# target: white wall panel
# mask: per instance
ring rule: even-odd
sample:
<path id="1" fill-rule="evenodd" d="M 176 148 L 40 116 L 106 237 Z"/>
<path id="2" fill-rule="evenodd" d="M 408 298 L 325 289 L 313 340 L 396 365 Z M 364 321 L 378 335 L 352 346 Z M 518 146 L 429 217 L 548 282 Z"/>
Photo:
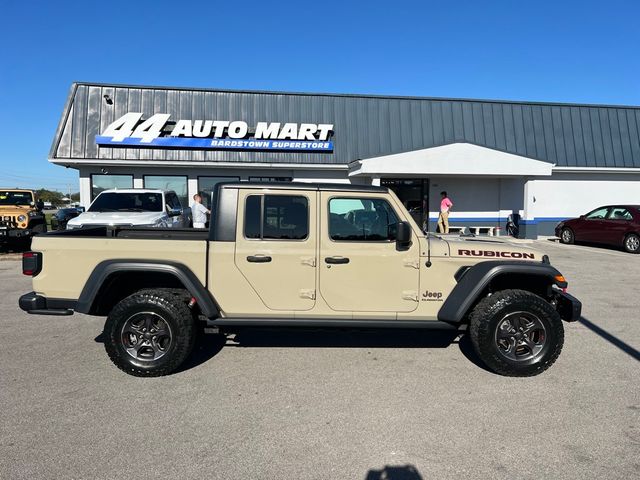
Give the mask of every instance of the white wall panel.
<path id="1" fill-rule="evenodd" d="M 601 205 L 616 204 L 640 204 L 640 175 L 631 174 L 610 176 L 605 174 L 591 174 L 570 176 L 556 175 L 552 179 L 532 180 L 528 193 L 531 210 L 528 214 L 528 218 L 563 218 L 579 216 Z"/>

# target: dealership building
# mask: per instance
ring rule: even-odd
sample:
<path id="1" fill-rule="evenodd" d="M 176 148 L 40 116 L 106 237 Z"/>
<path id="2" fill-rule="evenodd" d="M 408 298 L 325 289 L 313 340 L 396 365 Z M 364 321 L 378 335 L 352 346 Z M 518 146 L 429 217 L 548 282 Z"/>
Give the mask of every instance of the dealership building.
<path id="1" fill-rule="evenodd" d="M 451 225 L 501 227 L 503 232 L 508 216 L 517 214 L 521 236 L 529 238 L 552 234 L 555 223 L 607 204 L 640 204 L 640 107 L 366 95 L 271 92 L 75 83 L 71 88 L 49 155 L 50 162 L 79 171 L 81 205 L 88 205 L 99 192 L 108 188 L 160 188 L 174 190 L 186 205 L 200 191 L 208 204 L 211 190 L 222 180 L 329 182 L 382 185 L 392 188 L 419 223 L 433 225 L 437 219 L 441 191 L 446 190 L 454 203 L 450 218 Z"/>

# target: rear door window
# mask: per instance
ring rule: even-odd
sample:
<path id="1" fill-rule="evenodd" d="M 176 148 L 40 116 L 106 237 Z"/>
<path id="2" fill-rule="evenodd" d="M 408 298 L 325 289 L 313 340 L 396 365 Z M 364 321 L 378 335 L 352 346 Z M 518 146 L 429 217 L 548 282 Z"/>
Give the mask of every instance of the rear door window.
<path id="1" fill-rule="evenodd" d="M 610 212 L 608 218 L 611 220 L 632 220 L 632 216 L 630 212 L 625 208 L 621 207 L 613 207 Z"/>
<path id="2" fill-rule="evenodd" d="M 303 240 L 307 238 L 309 233 L 309 214 L 307 197 L 295 195 L 249 195 L 245 203 L 245 217 L 244 234 L 246 239 L 273 240 Z"/>

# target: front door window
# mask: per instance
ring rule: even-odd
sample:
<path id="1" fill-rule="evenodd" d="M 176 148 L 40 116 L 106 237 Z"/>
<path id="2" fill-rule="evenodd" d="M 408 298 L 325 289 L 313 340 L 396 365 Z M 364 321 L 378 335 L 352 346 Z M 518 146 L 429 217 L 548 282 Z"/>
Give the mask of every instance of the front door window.
<path id="1" fill-rule="evenodd" d="M 335 241 L 355 241 L 359 242 L 382 241 L 395 241 L 398 218 L 392 208 L 386 200 L 378 199 L 332 198 L 329 203 L 329 234 L 331 239 Z"/>
<path id="2" fill-rule="evenodd" d="M 601 220 L 606 219 L 609 208 L 607 207 L 603 207 L 605 208 L 600 208 L 593 211 L 588 214 L 587 214 L 585 218 L 589 220 Z"/>

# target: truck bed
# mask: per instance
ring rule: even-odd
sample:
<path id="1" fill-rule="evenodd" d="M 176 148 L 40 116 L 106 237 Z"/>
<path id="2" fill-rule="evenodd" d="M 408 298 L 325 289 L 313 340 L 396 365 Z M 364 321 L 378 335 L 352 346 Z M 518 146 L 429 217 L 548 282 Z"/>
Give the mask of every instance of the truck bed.
<path id="1" fill-rule="evenodd" d="M 42 271 L 33 278 L 34 291 L 49 298 L 62 299 L 77 299 L 94 269 L 103 262 L 109 260 L 140 260 L 177 262 L 185 265 L 192 271 L 203 285 L 207 285 L 207 253 L 209 232 L 205 230 L 122 227 L 97 227 L 51 232 L 33 237 L 32 250 L 43 254 Z"/>
<path id="2" fill-rule="evenodd" d="M 60 237 L 113 238 L 144 239 L 162 239 L 185 240 L 207 240 L 209 235 L 208 229 L 178 228 L 131 227 L 120 227 L 98 226 L 78 229 L 54 231 L 44 234 L 45 236 Z"/>

